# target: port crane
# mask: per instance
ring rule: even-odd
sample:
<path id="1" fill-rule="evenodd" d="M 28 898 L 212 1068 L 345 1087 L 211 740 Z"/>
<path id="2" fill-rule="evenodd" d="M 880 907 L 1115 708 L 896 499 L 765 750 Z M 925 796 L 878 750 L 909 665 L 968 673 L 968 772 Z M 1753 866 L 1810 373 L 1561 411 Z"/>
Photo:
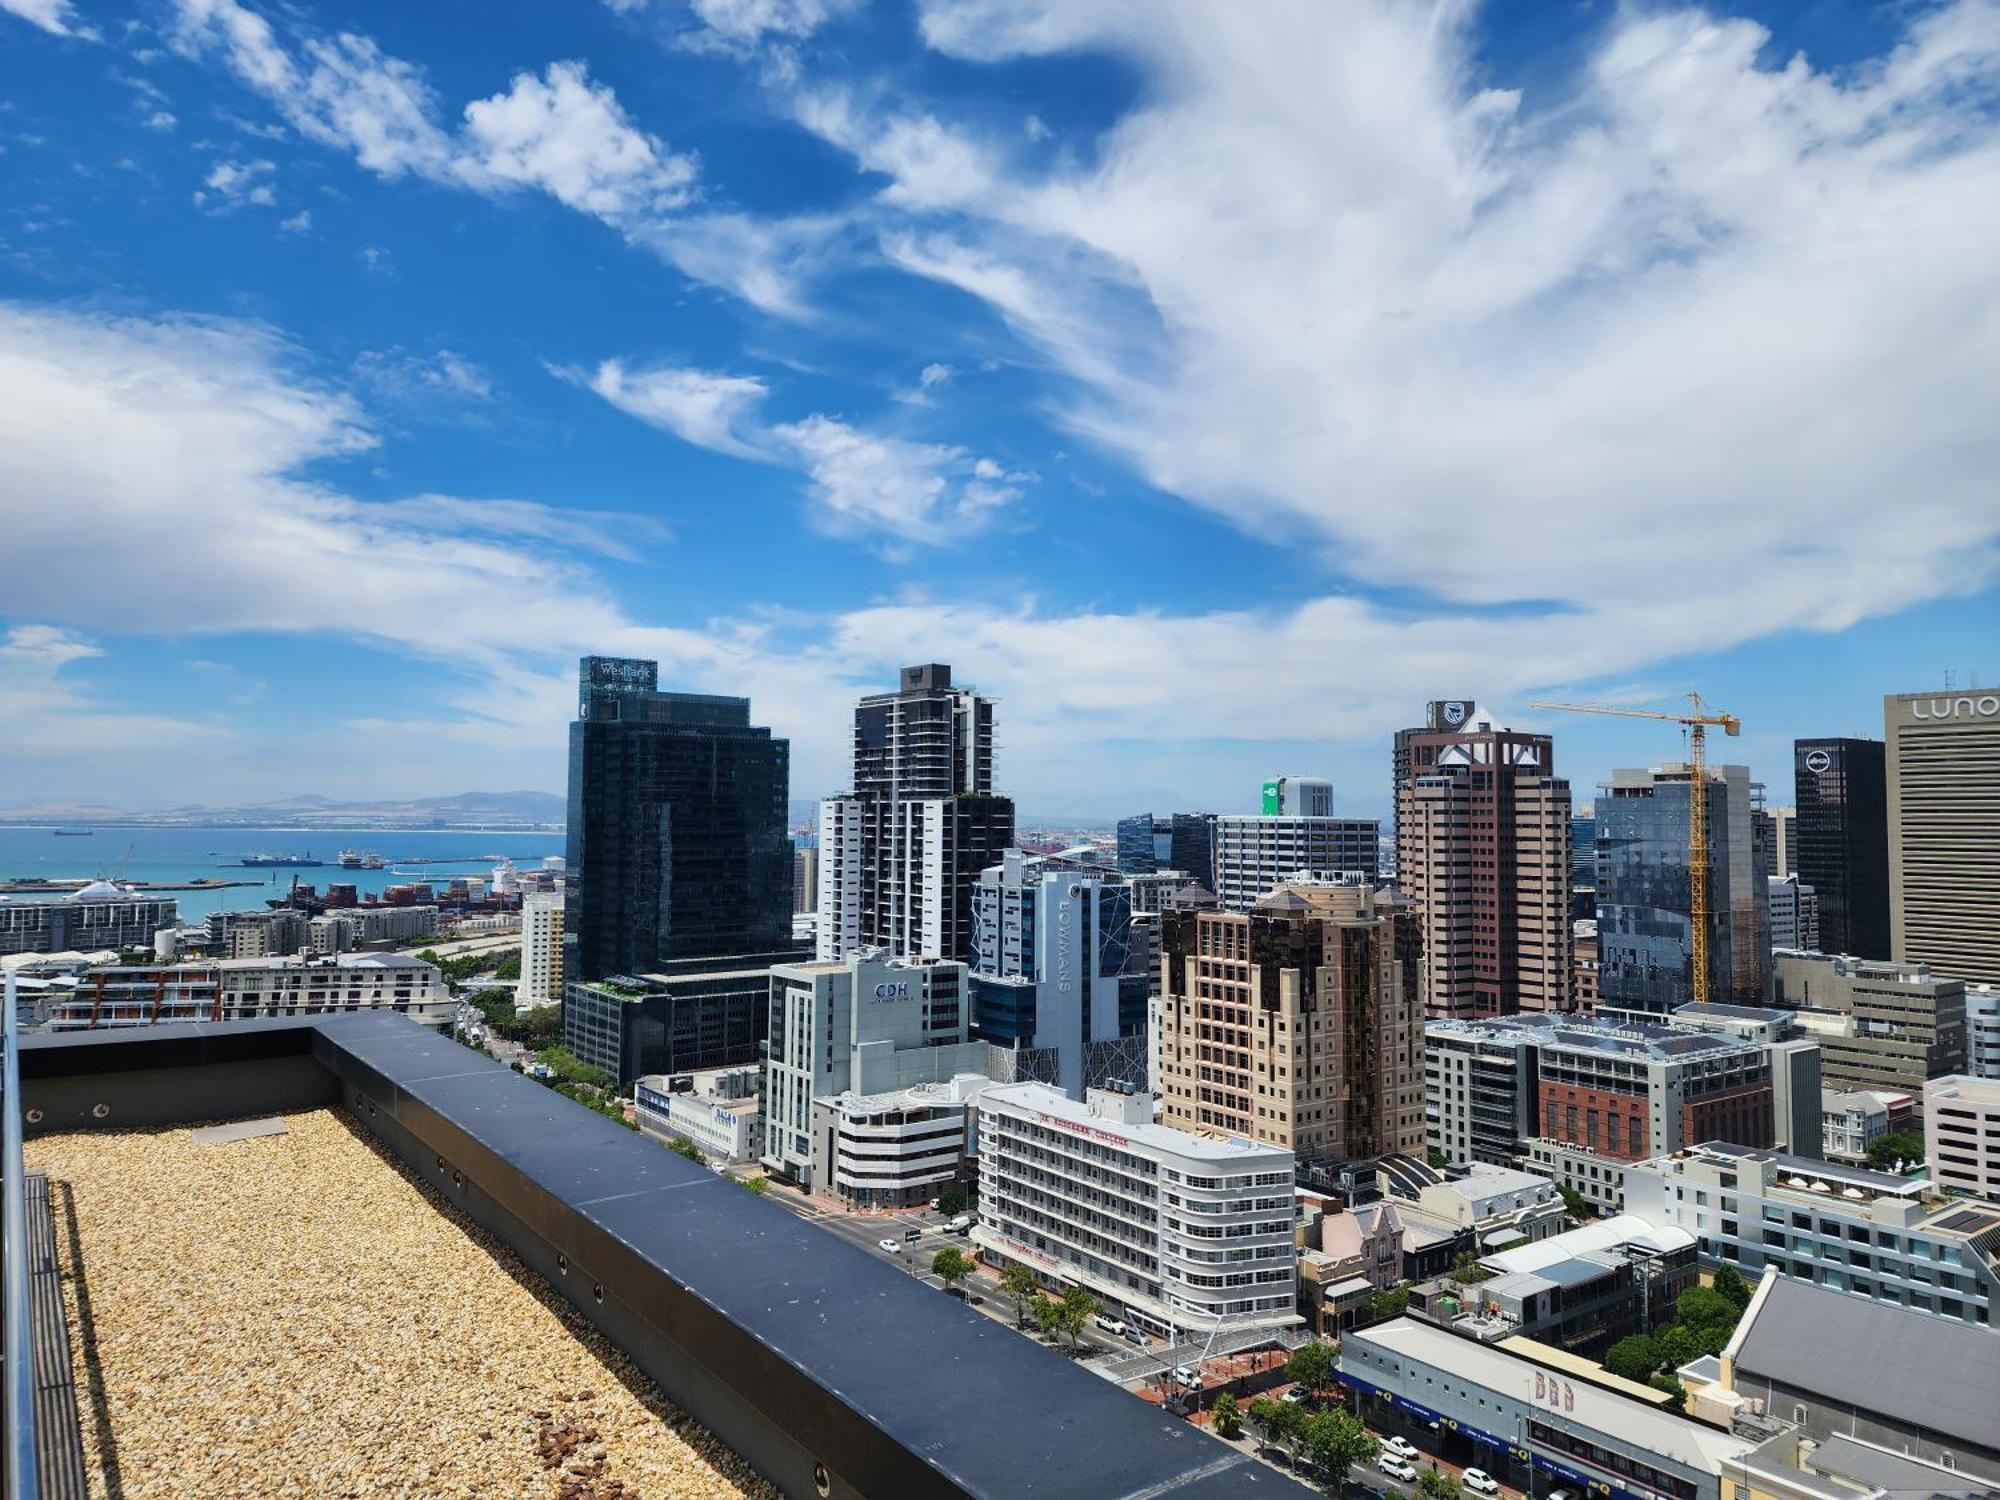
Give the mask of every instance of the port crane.
<path id="1" fill-rule="evenodd" d="M 1741 719 L 1731 714 L 1707 711 L 1699 692 L 1689 692 L 1689 710 L 1683 713 L 1611 706 L 1538 701 L 1529 705 L 1535 709 L 1679 722 L 1687 734 L 1691 776 L 1689 798 L 1689 914 L 1691 933 L 1691 993 L 1698 1004 L 1710 1001 L 1709 908 L 1710 871 L 1705 747 L 1707 728 L 1718 727 L 1729 737 L 1740 735 Z"/>

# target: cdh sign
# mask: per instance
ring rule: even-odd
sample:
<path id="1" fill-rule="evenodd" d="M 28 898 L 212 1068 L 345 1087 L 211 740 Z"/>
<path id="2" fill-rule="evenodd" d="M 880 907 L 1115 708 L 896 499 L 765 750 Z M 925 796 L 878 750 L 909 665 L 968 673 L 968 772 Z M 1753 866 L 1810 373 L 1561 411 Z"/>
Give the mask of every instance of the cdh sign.
<path id="1" fill-rule="evenodd" d="M 874 997 L 881 1001 L 893 1001 L 909 999 L 909 986 L 907 982 L 884 982 L 874 986 Z"/>

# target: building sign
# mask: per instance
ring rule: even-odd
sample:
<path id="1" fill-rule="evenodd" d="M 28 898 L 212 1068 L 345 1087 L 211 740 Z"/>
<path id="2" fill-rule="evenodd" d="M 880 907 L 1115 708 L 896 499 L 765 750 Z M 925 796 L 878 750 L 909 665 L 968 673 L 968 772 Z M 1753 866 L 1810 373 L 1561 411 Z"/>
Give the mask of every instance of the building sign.
<path id="1" fill-rule="evenodd" d="M 1944 720 L 1964 718 L 1988 718 L 2000 716 L 2000 696 L 1985 694 L 1978 696 L 1964 696 L 1911 701 L 1908 705 L 1912 719 L 1921 721 Z"/>
<path id="2" fill-rule="evenodd" d="M 1534 1375 L 1534 1400 L 1537 1405 L 1553 1411 L 1575 1412 L 1575 1388 L 1569 1381 L 1538 1369 Z"/>
<path id="3" fill-rule="evenodd" d="M 1262 783 L 1262 811 L 1265 816 L 1277 816 L 1282 810 L 1281 779 L 1268 779 Z"/>
<path id="4" fill-rule="evenodd" d="M 1823 749 L 1815 749 L 1807 753 L 1804 763 L 1807 771 L 1813 774 L 1821 774 L 1829 770 L 1832 763 L 1830 753 Z"/>
<path id="5" fill-rule="evenodd" d="M 877 1001 L 894 1001 L 907 1000 L 909 996 L 909 986 L 907 982 L 896 982 L 892 983 L 880 983 L 874 986 L 873 994 Z"/>
<path id="6" fill-rule="evenodd" d="M 1053 1115 L 1037 1112 L 1036 1119 L 1042 1124 L 1074 1134 L 1099 1140 L 1130 1150 L 1132 1145 L 1130 1139 L 1112 1132 L 1075 1123 Z"/>

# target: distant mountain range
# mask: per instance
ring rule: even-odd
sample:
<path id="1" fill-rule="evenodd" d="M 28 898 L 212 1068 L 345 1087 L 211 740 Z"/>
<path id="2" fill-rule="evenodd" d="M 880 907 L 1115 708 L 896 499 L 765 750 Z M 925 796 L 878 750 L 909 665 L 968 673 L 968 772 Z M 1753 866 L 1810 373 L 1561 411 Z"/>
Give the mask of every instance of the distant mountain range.
<path id="1" fill-rule="evenodd" d="M 463 792 L 455 796 L 371 801 L 342 801 L 314 794 L 240 806 L 189 805 L 162 809 L 133 810 L 92 803 L 47 803 L 35 806 L 0 808 L 0 824 L 118 825 L 123 826 L 280 827 L 307 829 L 462 828 L 533 831 L 561 829 L 566 819 L 566 798 L 541 791 Z"/>

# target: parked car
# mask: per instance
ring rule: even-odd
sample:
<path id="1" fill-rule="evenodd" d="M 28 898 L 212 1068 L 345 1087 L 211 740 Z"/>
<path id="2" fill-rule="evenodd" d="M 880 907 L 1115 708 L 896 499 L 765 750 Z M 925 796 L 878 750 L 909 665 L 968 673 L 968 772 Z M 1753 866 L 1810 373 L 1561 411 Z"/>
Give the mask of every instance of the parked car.
<path id="1" fill-rule="evenodd" d="M 1461 1473 L 1461 1481 L 1464 1488 L 1478 1494 L 1489 1495 L 1497 1495 L 1500 1491 L 1500 1485 L 1494 1478 L 1481 1469 L 1468 1467 Z"/>
<path id="2" fill-rule="evenodd" d="M 1127 1326 L 1124 1336 L 1128 1342 L 1143 1347 L 1147 1341 L 1146 1335 L 1139 1328 Z"/>
<path id="3" fill-rule="evenodd" d="M 948 1233 L 965 1234 L 969 1233 L 973 1225 L 973 1221 L 969 1215 L 962 1215 L 952 1218 L 946 1227 Z"/>
<path id="4" fill-rule="evenodd" d="M 1391 1436 L 1381 1441 L 1381 1448 L 1405 1460 L 1413 1460 L 1418 1456 L 1419 1450 L 1402 1436 Z"/>
<path id="5" fill-rule="evenodd" d="M 1311 1401 L 1311 1393 L 1306 1387 L 1295 1385 L 1285 1393 L 1282 1399 L 1286 1404 L 1305 1404 Z"/>
<path id="6" fill-rule="evenodd" d="M 902 1249 L 902 1243 L 895 1239 L 886 1238 L 879 1241 L 879 1247 L 886 1252 L 893 1254 L 899 1253 Z"/>
<path id="7" fill-rule="evenodd" d="M 1175 1382 L 1189 1389 L 1199 1389 L 1203 1383 L 1198 1367 L 1186 1365 L 1179 1365 L 1172 1370 L 1172 1378 Z"/>
<path id="8" fill-rule="evenodd" d="M 1546 1500 L 1582 1500 L 1578 1492 L 1567 1488 L 1557 1488 L 1549 1491 Z"/>
<path id="9" fill-rule="evenodd" d="M 1379 1471 L 1393 1478 L 1406 1482 L 1414 1482 L 1417 1477 L 1417 1471 L 1407 1460 L 1385 1450 L 1378 1457 L 1376 1466 Z"/>
<path id="10" fill-rule="evenodd" d="M 1106 1314 L 1099 1314 L 1094 1317 L 1093 1322 L 1098 1329 L 1113 1336 L 1123 1336 L 1127 1330 L 1126 1324 L 1121 1320 Z"/>

